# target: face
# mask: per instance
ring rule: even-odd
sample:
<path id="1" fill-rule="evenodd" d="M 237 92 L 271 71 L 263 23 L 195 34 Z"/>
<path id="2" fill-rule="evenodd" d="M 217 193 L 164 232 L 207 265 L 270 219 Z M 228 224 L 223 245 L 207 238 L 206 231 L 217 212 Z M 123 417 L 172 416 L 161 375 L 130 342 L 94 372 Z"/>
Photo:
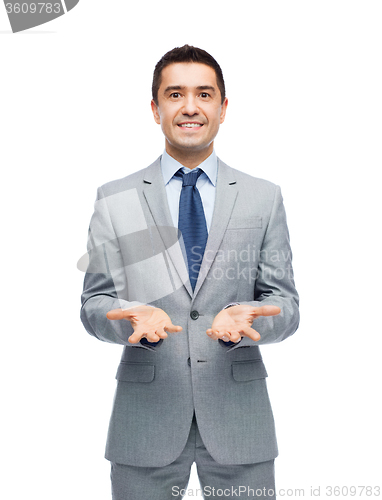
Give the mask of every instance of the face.
<path id="1" fill-rule="evenodd" d="M 214 69 L 204 64 L 196 63 L 173 63 L 163 69 L 161 77 L 161 84 L 158 91 L 158 106 L 153 100 L 151 104 L 155 122 L 160 124 L 166 139 L 166 150 L 172 157 L 200 154 L 206 157 L 213 152 L 213 141 L 219 129 L 220 124 L 224 121 L 228 100 L 221 103 L 221 95 L 217 83 Z"/>

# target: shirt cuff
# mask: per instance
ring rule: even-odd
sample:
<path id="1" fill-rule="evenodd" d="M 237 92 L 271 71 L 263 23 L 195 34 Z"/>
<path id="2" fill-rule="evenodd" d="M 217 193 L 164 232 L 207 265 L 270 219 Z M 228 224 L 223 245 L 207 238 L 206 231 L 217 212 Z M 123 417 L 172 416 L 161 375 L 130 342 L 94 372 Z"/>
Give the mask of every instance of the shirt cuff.
<path id="1" fill-rule="evenodd" d="M 142 337 L 140 340 L 140 343 L 143 345 L 154 347 L 160 346 L 163 341 L 163 339 L 160 339 L 160 340 L 156 342 L 152 342 L 148 341 L 146 337 Z"/>
<path id="2" fill-rule="evenodd" d="M 223 308 L 224 309 L 226 309 L 233 306 L 239 305 L 241 304 L 237 302 L 233 302 L 231 303 L 230 303 Z"/>

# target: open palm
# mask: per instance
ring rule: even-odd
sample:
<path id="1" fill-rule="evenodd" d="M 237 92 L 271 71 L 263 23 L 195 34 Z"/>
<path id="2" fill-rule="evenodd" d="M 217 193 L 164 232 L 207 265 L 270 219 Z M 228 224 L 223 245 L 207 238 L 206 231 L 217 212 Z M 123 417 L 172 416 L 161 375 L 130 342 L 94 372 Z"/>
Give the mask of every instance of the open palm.
<path id="1" fill-rule="evenodd" d="M 138 343 L 144 336 L 151 342 L 157 342 L 161 339 L 165 339 L 168 335 L 167 332 L 172 333 L 180 332 L 183 327 L 174 325 L 168 315 L 162 309 L 144 305 L 125 310 L 121 309 L 115 309 L 108 312 L 106 316 L 110 320 L 119 320 L 124 319 L 129 320 L 135 332 L 129 337 L 128 341 L 131 343 Z"/>
<path id="2" fill-rule="evenodd" d="M 214 340 L 221 339 L 225 341 L 239 342 L 242 336 L 248 337 L 255 341 L 259 341 L 261 337 L 259 333 L 254 329 L 251 326 L 255 318 L 261 316 L 271 316 L 280 314 L 281 310 L 278 306 L 267 305 L 259 307 L 255 307 L 247 305 L 238 305 L 221 310 L 216 316 L 211 327 L 205 332 Z"/>

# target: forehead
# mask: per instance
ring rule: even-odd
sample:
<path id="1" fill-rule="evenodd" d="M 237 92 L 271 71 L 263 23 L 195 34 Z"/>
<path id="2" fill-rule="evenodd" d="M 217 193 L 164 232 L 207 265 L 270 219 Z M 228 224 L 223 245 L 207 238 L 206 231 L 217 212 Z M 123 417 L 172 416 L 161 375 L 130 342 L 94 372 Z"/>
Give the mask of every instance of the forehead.
<path id="1" fill-rule="evenodd" d="M 173 63 L 166 67 L 162 70 L 160 90 L 162 90 L 168 86 L 197 87 L 207 85 L 213 86 L 217 88 L 216 74 L 213 68 L 205 64 L 189 62 L 190 63 Z"/>

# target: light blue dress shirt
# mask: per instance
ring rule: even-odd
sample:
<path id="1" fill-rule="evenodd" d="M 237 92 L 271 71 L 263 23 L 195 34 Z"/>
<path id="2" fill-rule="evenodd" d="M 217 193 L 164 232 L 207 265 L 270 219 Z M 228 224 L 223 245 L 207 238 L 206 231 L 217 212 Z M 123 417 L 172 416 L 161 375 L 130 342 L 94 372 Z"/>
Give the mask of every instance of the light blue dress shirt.
<path id="1" fill-rule="evenodd" d="M 173 176 L 180 168 L 185 173 L 191 172 L 192 170 L 182 165 L 165 151 L 161 157 L 161 168 L 167 195 L 168 203 L 174 226 L 178 228 L 179 206 L 180 197 L 182 186 L 182 179 Z M 196 186 L 200 194 L 206 220 L 207 230 L 209 233 L 214 207 L 216 190 L 217 170 L 217 157 L 214 150 L 211 155 L 195 168 L 201 168 L 204 172 L 197 180 Z"/>

